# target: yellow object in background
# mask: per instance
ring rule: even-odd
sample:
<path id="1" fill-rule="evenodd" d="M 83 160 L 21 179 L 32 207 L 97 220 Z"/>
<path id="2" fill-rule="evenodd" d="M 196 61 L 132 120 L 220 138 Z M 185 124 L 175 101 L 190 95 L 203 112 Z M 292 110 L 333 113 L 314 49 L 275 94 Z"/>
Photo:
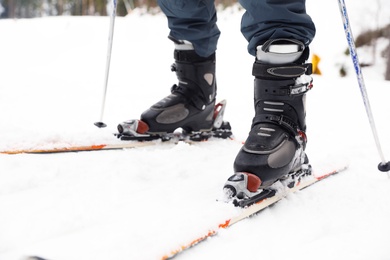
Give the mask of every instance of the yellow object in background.
<path id="1" fill-rule="evenodd" d="M 312 56 L 312 72 L 313 74 L 322 75 L 322 74 L 321 70 L 320 70 L 318 65 L 321 59 L 318 55 L 314 54 Z"/>

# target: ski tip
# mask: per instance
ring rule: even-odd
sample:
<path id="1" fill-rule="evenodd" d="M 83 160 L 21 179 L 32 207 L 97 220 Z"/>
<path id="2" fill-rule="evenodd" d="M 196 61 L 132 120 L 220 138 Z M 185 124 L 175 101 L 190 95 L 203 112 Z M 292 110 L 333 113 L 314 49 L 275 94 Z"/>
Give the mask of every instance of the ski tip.
<path id="1" fill-rule="evenodd" d="M 103 128 L 107 126 L 105 123 L 101 122 L 95 122 L 94 125 L 100 128 Z"/>

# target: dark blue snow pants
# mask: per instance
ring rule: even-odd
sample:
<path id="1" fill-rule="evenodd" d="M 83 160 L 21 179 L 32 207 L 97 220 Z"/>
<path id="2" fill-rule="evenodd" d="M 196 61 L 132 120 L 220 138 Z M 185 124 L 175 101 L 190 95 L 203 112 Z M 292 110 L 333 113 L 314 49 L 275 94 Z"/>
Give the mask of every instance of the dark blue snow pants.
<path id="1" fill-rule="evenodd" d="M 307 45 L 311 42 L 315 34 L 315 27 L 309 15 L 306 15 L 305 0 L 239 0 L 240 4 L 244 7 L 246 11 L 242 17 L 241 26 L 241 32 L 248 41 L 248 50 L 250 54 L 255 55 L 257 46 L 262 44 L 269 39 L 288 38 L 299 40 Z M 213 0 L 158 0 L 159 5 L 168 18 L 168 25 L 170 29 L 170 35 L 177 39 L 190 41 L 194 46 L 196 52 L 201 56 L 208 56 L 215 52 L 220 32 L 216 24 L 217 18 L 216 12 Z"/>

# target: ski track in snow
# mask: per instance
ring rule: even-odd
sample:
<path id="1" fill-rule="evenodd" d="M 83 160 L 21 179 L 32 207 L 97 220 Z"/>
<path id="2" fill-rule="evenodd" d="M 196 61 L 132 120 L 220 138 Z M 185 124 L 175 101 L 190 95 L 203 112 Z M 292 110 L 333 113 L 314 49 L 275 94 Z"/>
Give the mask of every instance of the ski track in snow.
<path id="1" fill-rule="evenodd" d="M 18 260 L 27 255 L 40 255 L 55 260 L 158 259 L 166 253 L 206 232 L 236 213 L 238 209 L 215 201 L 220 197 L 223 184 L 232 173 L 233 160 L 248 132 L 253 115 L 251 70 L 253 58 L 246 53 L 246 43 L 238 30 L 242 12 L 235 7 L 219 13 L 219 26 L 222 32 L 218 49 L 218 98 L 229 100 L 224 119 L 230 121 L 237 141 L 218 141 L 190 145 L 181 143 L 124 150 L 40 155 L 0 155 L 0 260 Z M 138 117 L 141 112 L 167 94 L 176 77 L 169 69 L 172 62 L 172 43 L 165 38 L 168 34 L 165 17 L 160 14 L 152 16 L 136 11 L 130 15 L 116 20 L 112 60 L 104 120 L 109 126 L 105 129 L 98 129 L 92 123 L 99 120 L 102 95 L 109 17 L 51 17 L 35 19 L 0 20 L 0 33 L 8 36 L 0 41 L 0 112 L 0 150 L 50 147 L 62 145 L 120 142 L 112 136 L 118 122 Z M 379 159 L 350 60 L 342 54 L 347 47 L 336 2 L 308 1 L 308 10 L 315 21 L 319 32 L 310 49 L 322 58 L 320 65 L 323 75 L 314 77 L 314 89 L 307 94 L 308 155 L 315 170 L 328 163 L 349 162 L 347 171 L 286 198 L 273 207 L 226 230 L 189 251 L 179 255 L 180 259 L 389 259 L 390 223 L 390 178 L 376 169 Z M 370 100 L 384 154 L 390 157 L 390 125 L 388 120 L 390 83 L 383 80 L 384 61 L 378 57 L 376 66 L 363 69 Z M 348 3 L 352 28 L 355 33 L 375 26 L 372 18 L 378 9 L 374 5 L 360 0 Z M 349 77 L 338 78 L 338 67 L 343 63 L 348 66 Z M 389 9 L 383 4 L 377 23 L 384 25 Z M 366 50 L 361 55 L 362 60 L 371 59 Z M 387 43 L 383 41 L 378 45 L 384 47 Z M 329 12 L 336 18 L 329 19 Z"/>

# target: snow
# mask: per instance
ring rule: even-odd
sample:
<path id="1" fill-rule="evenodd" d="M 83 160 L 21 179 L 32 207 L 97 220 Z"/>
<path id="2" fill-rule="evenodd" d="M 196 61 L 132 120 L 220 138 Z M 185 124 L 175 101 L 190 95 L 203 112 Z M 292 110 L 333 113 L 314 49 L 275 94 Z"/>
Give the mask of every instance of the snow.
<path id="1" fill-rule="evenodd" d="M 191 145 L 183 143 L 113 151 L 36 155 L 27 154 L 13 155 L 0 154 L 0 260 L 18 260 L 27 255 L 40 255 L 54 260 L 159 259 L 171 250 L 203 234 L 240 211 L 230 205 L 216 202 L 225 181 L 232 173 L 232 162 L 248 132 L 253 115 L 251 70 L 253 58 L 246 53 L 246 42 L 238 30 L 242 12 L 235 7 L 219 12 L 219 26 L 222 31 L 217 56 L 218 98 L 229 100 L 225 116 L 230 121 L 237 141 L 218 141 Z M 92 124 L 100 119 L 109 22 L 109 17 L 51 17 L 35 19 L 0 20 L 0 56 L 0 150 L 120 142 L 111 137 L 119 122 L 139 116 L 141 112 L 167 94 L 176 77 L 169 69 L 172 62 L 172 43 L 166 39 L 168 31 L 163 14 L 150 15 L 136 11 L 126 17 L 116 18 L 112 60 L 104 118 L 107 128 L 99 129 Z M 308 11 L 315 21 L 319 32 L 310 49 L 321 57 L 322 76 L 314 75 L 315 88 L 307 94 L 308 154 L 314 168 L 337 161 L 350 163 L 347 171 L 290 196 L 273 207 L 228 229 L 178 257 L 186 259 L 389 259 L 390 223 L 390 180 L 387 174 L 379 172 L 376 167 L 380 161 L 349 57 L 342 56 L 347 46 L 337 5 L 326 1 L 308 1 Z M 385 156 L 390 156 L 390 125 L 388 120 L 390 83 L 383 80 L 384 60 L 378 57 L 376 65 L 363 70 L 377 129 Z M 389 6 L 383 1 L 380 9 L 376 7 L 379 2 L 355 1 L 347 2 L 352 28 L 355 34 L 363 30 L 388 23 Z M 341 62 L 348 66 L 349 75 L 343 79 L 337 75 Z"/>

